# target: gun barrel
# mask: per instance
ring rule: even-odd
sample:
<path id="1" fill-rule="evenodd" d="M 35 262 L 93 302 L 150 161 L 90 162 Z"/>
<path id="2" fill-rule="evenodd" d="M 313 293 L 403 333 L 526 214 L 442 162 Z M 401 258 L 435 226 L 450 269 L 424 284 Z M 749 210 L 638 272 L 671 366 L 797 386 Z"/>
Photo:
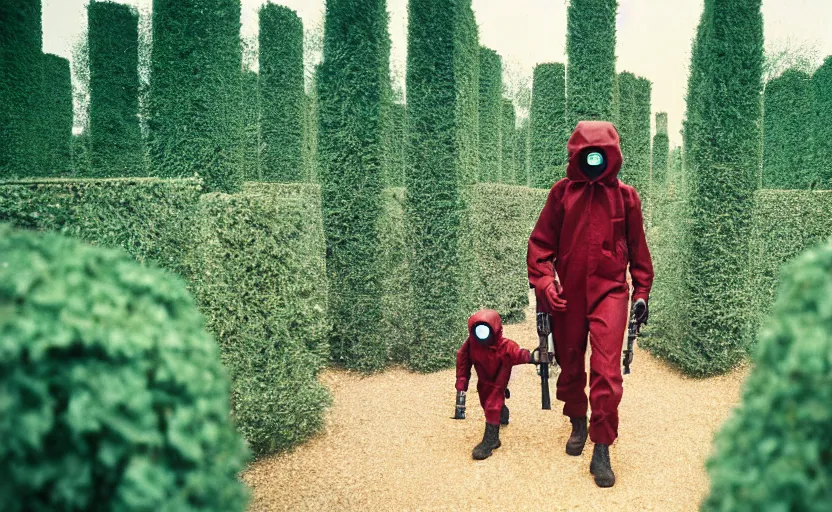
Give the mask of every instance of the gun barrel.
<path id="1" fill-rule="evenodd" d="M 542 409 L 546 410 L 550 410 L 551 406 L 550 393 L 548 379 L 549 375 L 548 374 L 548 364 L 541 364 L 541 370 L 540 375 L 541 375 Z"/>

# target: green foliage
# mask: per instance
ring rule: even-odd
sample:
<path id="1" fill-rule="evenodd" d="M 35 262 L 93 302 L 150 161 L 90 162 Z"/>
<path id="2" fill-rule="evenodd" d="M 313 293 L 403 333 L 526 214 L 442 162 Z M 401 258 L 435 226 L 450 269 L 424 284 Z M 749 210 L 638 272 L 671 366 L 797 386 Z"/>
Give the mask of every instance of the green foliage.
<path id="1" fill-rule="evenodd" d="M 478 181 L 483 182 L 499 182 L 501 178 L 501 161 L 502 149 L 500 136 L 501 132 L 501 120 L 503 115 L 502 96 L 502 60 L 499 54 L 495 51 L 485 47 L 479 47 L 479 104 L 478 108 L 479 116 L 479 159 L 480 165 Z"/>
<path id="2" fill-rule="evenodd" d="M 138 15 L 133 7 L 109 2 L 91 2 L 88 7 L 89 89 L 90 94 L 89 117 L 91 167 L 83 174 L 93 177 L 121 177 L 146 175 L 143 158 L 143 143 L 139 126 Z"/>
<path id="3" fill-rule="evenodd" d="M 43 104 L 43 129 L 40 135 L 44 149 L 44 174 L 52 176 L 69 176 L 72 172 L 72 164 L 71 147 L 73 120 L 73 104 L 70 65 L 68 60 L 48 53 L 44 58 Z"/>
<path id="4" fill-rule="evenodd" d="M 0 420 L 0 500 L 7 511 L 155 510 L 244 511 L 247 499 L 245 488 L 236 476 L 246 462 L 247 449 L 229 419 L 229 384 L 216 345 L 181 281 L 160 270 L 140 267 L 121 251 L 97 249 L 54 234 L 21 233 L 0 225 L 0 339 L 0 384 L 5 412 Z"/>
<path id="5" fill-rule="evenodd" d="M 206 317 L 209 330 L 216 334 L 222 354 L 222 359 L 232 378 L 232 405 L 235 422 L 255 453 L 262 454 L 285 449 L 305 440 L 323 428 L 323 412 L 330 402 L 328 392 L 316 379 L 317 372 L 328 363 L 326 293 L 323 228 L 320 222 L 320 205 L 318 187 L 307 185 L 272 185 L 254 183 L 246 185 L 242 194 L 228 195 L 215 193 L 201 196 L 198 218 L 203 219 L 195 241 L 193 288 L 197 302 Z"/>
<path id="6" fill-rule="evenodd" d="M 307 180 L 303 168 L 304 100 L 303 25 L 296 12 L 286 7 L 270 3 L 264 5 L 259 12 L 260 29 L 259 42 L 260 67 L 261 125 L 263 148 L 262 161 L 263 181 L 298 182 Z"/>
<path id="7" fill-rule="evenodd" d="M 567 17 L 567 53 L 568 57 L 567 88 L 569 92 L 567 100 L 567 125 L 571 132 L 580 120 L 596 120 L 615 121 L 614 102 L 614 92 L 616 76 L 616 17 L 618 0 L 572 0 L 568 8 Z"/>
<path id="8" fill-rule="evenodd" d="M 406 112 L 406 108 L 404 104 L 392 103 L 390 113 L 390 129 L 387 133 L 387 142 L 388 146 L 387 153 L 387 166 L 385 180 L 386 187 L 402 187 L 404 183 L 405 163 L 406 125 L 407 125 Z"/>
<path id="9" fill-rule="evenodd" d="M 480 57 L 477 29 L 470 0 L 446 3 L 429 0 L 410 0 L 407 73 L 408 135 L 405 211 L 411 258 L 412 308 L 419 315 L 412 328 L 409 366 L 420 371 L 431 371 L 453 365 L 461 333 L 465 333 L 467 316 L 473 312 L 477 285 L 469 209 L 471 188 L 477 176 L 478 150 L 479 61 Z"/>
<path id="10" fill-rule="evenodd" d="M 647 80 L 636 76 L 631 73 L 625 72 L 619 75 L 620 107 L 617 129 L 620 135 L 622 152 L 624 158 L 619 177 L 623 182 L 634 187 L 641 197 L 643 208 L 646 212 L 650 180 L 651 107 L 650 102 L 651 83 Z"/>
<path id="11" fill-rule="evenodd" d="M 261 124 L 260 117 L 261 109 L 260 105 L 259 76 L 256 72 L 245 70 L 243 74 L 242 83 L 244 100 L 243 107 L 244 138 L 243 143 L 244 176 L 246 181 L 263 181 L 261 170 L 261 143 L 260 128 Z"/>
<path id="12" fill-rule="evenodd" d="M 656 114 L 656 134 L 653 139 L 651 170 L 651 182 L 654 190 L 662 190 L 665 186 L 667 181 L 669 152 L 668 121 L 668 116 L 666 112 L 660 112 Z"/>
<path id="13" fill-rule="evenodd" d="M 682 238 L 683 288 L 678 294 L 678 306 L 685 318 L 680 323 L 686 331 L 682 337 L 681 354 L 674 355 L 674 361 L 688 373 L 696 375 L 710 375 L 727 371 L 744 356 L 743 342 L 747 325 L 746 285 L 754 191 L 758 182 L 761 108 L 763 36 L 760 0 L 739 0 L 723 1 L 707 0 L 693 52 L 685 129 L 687 168 L 685 174 L 688 197 L 683 218 L 690 219 L 689 232 Z"/>
<path id="14" fill-rule="evenodd" d="M 832 499 L 832 406 L 832 307 L 832 244 L 827 243 L 801 256 L 786 269 L 772 317 L 760 332 L 760 343 L 754 355 L 755 365 L 744 386 L 742 402 L 715 437 L 713 454 L 707 464 L 712 489 L 700 508 L 704 511 L 740 511 L 778 510 L 827 511 Z"/>
<path id="15" fill-rule="evenodd" d="M 313 183 L 318 183 L 318 134 L 317 91 L 313 88 L 312 94 L 307 94 L 305 99 L 304 132 L 303 159 L 305 168 L 305 174 L 309 177 L 309 181 Z"/>
<path id="16" fill-rule="evenodd" d="M 240 0 L 153 0 L 153 47 L 151 63 L 150 117 L 149 122 L 151 175 L 161 177 L 191 177 L 195 174 L 202 176 L 209 191 L 233 192 L 239 190 L 243 179 L 243 113 L 241 87 L 242 52 L 240 37 Z"/>
<path id="17" fill-rule="evenodd" d="M 676 147 L 670 151 L 668 158 L 668 165 L 666 183 L 668 187 L 676 187 L 681 180 L 683 169 L 683 151 L 682 147 Z"/>
<path id="18" fill-rule="evenodd" d="M 818 173 L 823 170 L 818 166 L 814 152 L 814 139 L 815 123 L 810 122 L 814 114 L 814 91 L 810 76 L 800 71 L 790 69 L 766 84 L 765 91 L 764 118 L 764 149 L 762 179 L 762 188 L 785 189 L 808 189 L 821 184 L 823 177 Z M 829 183 L 823 183 L 824 188 L 828 188 Z"/>
<path id="19" fill-rule="evenodd" d="M 319 111 L 319 177 L 322 187 L 323 221 L 327 244 L 327 272 L 330 291 L 330 313 L 333 327 L 332 348 L 334 360 L 347 367 L 369 372 L 382 368 L 386 363 L 385 343 L 380 334 L 381 309 L 378 300 L 380 281 L 377 223 L 382 211 L 381 200 L 385 143 L 385 120 L 389 87 L 389 35 L 387 29 L 388 17 L 385 0 L 370 0 L 359 5 L 346 0 L 330 0 L 326 5 L 324 59 L 317 73 Z"/>
<path id="20" fill-rule="evenodd" d="M 411 295 L 409 257 L 404 214 L 406 192 L 404 188 L 386 188 L 383 193 L 383 212 L 379 222 L 379 244 L 381 248 L 380 264 L 381 278 L 381 310 L 382 314 L 381 337 L 385 341 L 389 359 L 397 363 L 406 363 L 409 358 L 409 350 L 412 340 L 411 327 L 415 319 L 410 308 L 410 299 Z"/>
<path id="21" fill-rule="evenodd" d="M 828 56 L 825 60 L 823 65 L 813 74 L 812 81 L 814 92 L 815 124 L 814 128 L 816 160 L 813 165 L 813 169 L 820 177 L 821 182 L 827 186 L 832 180 L 832 56 Z"/>
<path id="22" fill-rule="evenodd" d="M 530 174 L 530 147 L 531 143 L 530 136 L 530 122 L 528 118 L 521 122 L 521 126 L 517 128 L 515 136 L 516 138 L 515 167 L 517 171 L 517 185 L 529 186 Z"/>
<path id="23" fill-rule="evenodd" d="M 501 170 L 500 181 L 505 184 L 518 184 L 516 161 L 516 115 L 514 106 L 511 100 L 503 98 L 502 103 L 502 113 L 500 126 L 501 152 Z"/>
<path id="24" fill-rule="evenodd" d="M 0 175 L 3 180 L 41 175 L 43 170 L 41 127 L 41 91 L 43 74 L 41 0 L 4 0 L 0 5 L 0 90 Z"/>
<path id="25" fill-rule="evenodd" d="M 562 63 L 539 64 L 535 69 L 531 112 L 531 156 L 531 187 L 550 189 L 554 183 L 565 176 L 567 160 L 567 151 L 566 146 L 571 132 L 566 121 L 565 68 Z"/>

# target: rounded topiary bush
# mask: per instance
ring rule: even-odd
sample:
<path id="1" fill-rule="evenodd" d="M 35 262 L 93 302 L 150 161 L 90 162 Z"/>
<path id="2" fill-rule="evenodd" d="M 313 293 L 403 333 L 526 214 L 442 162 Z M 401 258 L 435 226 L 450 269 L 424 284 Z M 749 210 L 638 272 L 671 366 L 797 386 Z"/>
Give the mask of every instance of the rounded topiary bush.
<path id="1" fill-rule="evenodd" d="M 5 512 L 25 511 L 137 510 L 242 511 L 246 506 L 246 490 L 236 477 L 247 459 L 247 449 L 229 420 L 229 383 L 220 362 L 218 346 L 203 327 L 203 319 L 180 280 L 159 270 L 140 266 L 124 252 L 91 247 L 63 236 L 34 234 L 0 225 L 0 411 L 0 502 Z"/>
<path id="2" fill-rule="evenodd" d="M 742 403 L 715 438 L 714 455 L 708 463 L 712 490 L 701 508 L 706 511 L 732 511 L 787 510 L 814 511 L 828 510 L 832 499 L 832 291 L 832 242 L 802 255 L 785 269 L 772 319 L 760 333 L 755 359 L 755 367 L 745 384 Z"/>

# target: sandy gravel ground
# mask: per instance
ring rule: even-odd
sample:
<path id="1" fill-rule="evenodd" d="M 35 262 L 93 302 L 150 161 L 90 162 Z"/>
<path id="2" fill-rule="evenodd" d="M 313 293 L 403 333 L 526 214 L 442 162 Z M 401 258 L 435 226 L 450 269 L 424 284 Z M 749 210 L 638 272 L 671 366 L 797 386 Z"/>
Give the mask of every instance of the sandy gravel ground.
<path id="1" fill-rule="evenodd" d="M 738 401 L 747 367 L 718 378 L 699 380 L 686 378 L 637 348 L 631 374 L 625 377 L 625 391 L 620 410 L 619 439 L 610 450 L 617 483 L 612 489 L 597 489 L 588 470 L 593 446 L 589 440 L 582 457 L 569 457 L 563 450 L 571 428 L 554 396 L 555 386 L 551 381 L 553 410 L 541 411 L 539 378 L 531 365 L 516 366 L 510 385 L 511 424 L 500 431 L 502 446 L 486 461 L 472 461 L 471 450 L 480 441 L 485 424 L 473 381 L 468 395 L 468 420 L 452 421 L 455 395 L 453 370 L 422 376 L 398 368 L 366 379 L 343 371 L 329 371 L 320 378 L 332 391 L 336 403 L 329 414 L 327 432 L 290 453 L 265 458 L 252 464 L 243 477 L 254 490 L 250 511 L 453 511 L 557 510 L 616 511 L 694 511 L 709 489 L 704 463 L 710 451 L 712 436 Z M 505 327 L 506 335 L 528 349 L 536 346 L 537 340 L 530 309 L 527 323 Z"/>

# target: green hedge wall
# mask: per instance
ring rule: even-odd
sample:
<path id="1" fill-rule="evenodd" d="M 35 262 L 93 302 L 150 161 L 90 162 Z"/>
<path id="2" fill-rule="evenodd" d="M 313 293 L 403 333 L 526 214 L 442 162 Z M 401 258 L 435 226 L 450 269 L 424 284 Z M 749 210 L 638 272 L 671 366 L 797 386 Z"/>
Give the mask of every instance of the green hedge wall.
<path id="1" fill-rule="evenodd" d="M 304 94 L 303 24 L 295 11 L 277 4 L 265 4 L 259 11 L 260 34 L 259 39 L 260 71 L 260 91 L 262 106 L 262 118 L 261 125 L 263 148 L 262 161 L 263 181 L 286 182 L 298 182 L 306 180 L 303 167 Z"/>
<path id="2" fill-rule="evenodd" d="M 243 178 L 243 112 L 241 88 L 242 51 L 240 37 L 240 0 L 153 0 L 153 48 L 151 61 L 150 112 L 149 120 L 151 175 L 161 177 L 192 177 L 195 173 L 203 178 L 209 191 L 233 192 L 240 190 Z"/>
<path id="3" fill-rule="evenodd" d="M 122 177 L 147 175 L 143 158 L 143 143 L 139 124 L 138 15 L 134 7 L 110 2 L 92 2 L 88 7 L 89 86 L 90 92 L 89 118 L 91 167 L 82 175 L 93 177 Z"/>
<path id="4" fill-rule="evenodd" d="M 668 165 L 666 183 L 668 187 L 674 187 L 678 186 L 680 181 L 681 181 L 683 169 L 683 147 L 676 147 L 670 151 L 668 158 Z"/>
<path id="5" fill-rule="evenodd" d="M 501 169 L 500 182 L 506 184 L 518 184 L 517 154 L 516 119 L 515 108 L 511 100 L 503 98 L 502 103 L 502 114 L 500 126 L 501 150 Z"/>
<path id="6" fill-rule="evenodd" d="M 317 166 L 318 168 L 318 110 L 317 93 L 314 89 L 311 93 L 306 95 L 304 126 L 304 160 L 305 172 L 308 177 L 310 182 L 319 184 Z"/>
<path id="7" fill-rule="evenodd" d="M 388 17 L 385 0 L 370 0 L 359 5 L 345 0 L 327 2 L 325 22 L 324 57 L 317 74 L 319 110 L 319 178 L 322 186 L 323 218 L 327 243 L 327 269 L 329 286 L 334 292 L 329 296 L 333 328 L 332 347 L 334 360 L 346 367 L 368 372 L 382 368 L 386 363 L 385 343 L 380 334 L 381 312 L 379 302 L 379 257 L 377 223 L 382 211 L 381 200 L 385 143 L 386 96 L 389 88 L 389 36 L 387 29 Z"/>
<path id="8" fill-rule="evenodd" d="M 71 77 L 69 60 L 47 53 L 44 57 L 43 108 L 43 118 L 44 128 L 40 135 L 44 150 L 44 174 L 51 176 L 69 176 L 72 172 L 72 164 L 71 147 L 73 120 L 73 103 Z"/>
<path id="9" fill-rule="evenodd" d="M 182 282 L 161 270 L 140 267 L 122 251 L 96 249 L 55 234 L 45 235 L 19 232 L 0 226 L 0 336 L 4 341 L 0 369 L 0 386 L 4 391 L 4 414 L 0 426 L 0 499 L 6 511 L 53 510 L 77 511 L 99 509 L 132 511 L 165 509 L 209 511 L 244 511 L 247 492 L 236 476 L 246 463 L 247 449 L 229 419 L 229 384 L 216 347 Z"/>
<path id="10" fill-rule="evenodd" d="M 308 185 L 273 185 L 248 183 L 241 194 L 229 195 L 215 193 L 201 196 L 198 216 L 202 221 L 195 239 L 193 289 L 198 304 L 206 317 L 209 330 L 216 334 L 222 353 L 222 359 L 232 378 L 232 405 L 235 422 L 255 453 L 262 454 L 285 449 L 305 440 L 323 428 L 323 412 L 330 402 L 329 394 L 316 379 L 317 372 L 329 362 L 327 308 L 323 228 L 320 222 L 319 188 Z"/>
<path id="11" fill-rule="evenodd" d="M 657 190 L 663 189 L 667 183 L 669 152 L 668 121 L 668 115 L 664 112 L 660 112 L 656 114 L 656 134 L 653 138 L 652 156 L 651 165 L 651 185 Z"/>
<path id="12" fill-rule="evenodd" d="M 408 60 L 407 71 L 408 121 L 408 143 L 405 214 L 411 254 L 412 307 L 421 316 L 413 325 L 409 366 L 420 371 L 432 371 L 453 365 L 460 341 L 460 332 L 465 333 L 467 316 L 475 309 L 475 264 L 469 214 L 470 188 L 476 179 L 478 158 L 479 50 L 477 28 L 470 0 L 442 4 L 431 0 L 411 0 L 409 7 Z"/>
<path id="13" fill-rule="evenodd" d="M 387 187 L 402 187 L 404 184 L 405 162 L 406 128 L 407 123 L 406 112 L 406 108 L 404 104 L 393 103 L 389 112 L 390 118 L 390 129 L 388 132 L 388 153 L 386 174 L 384 182 Z"/>
<path id="14" fill-rule="evenodd" d="M 415 318 L 410 307 L 412 290 L 410 284 L 409 250 L 405 226 L 405 200 L 406 192 L 403 187 L 386 188 L 383 193 L 383 213 L 379 222 L 379 245 L 381 249 L 381 304 L 382 318 L 381 335 L 386 344 L 389 361 L 397 363 L 407 363 L 410 355 L 410 346 L 413 340 L 410 330 Z"/>
<path id="15" fill-rule="evenodd" d="M 520 122 L 522 123 L 515 133 L 516 140 L 515 167 L 517 171 L 516 180 L 516 184 L 524 186 L 530 186 L 530 147 L 531 143 L 530 136 L 531 132 L 530 127 L 530 120 L 527 118 Z"/>
<path id="16" fill-rule="evenodd" d="M 766 84 L 764 108 L 764 147 L 762 177 L 762 187 L 774 189 L 808 189 L 821 184 L 823 169 L 818 167 L 814 150 L 814 141 L 815 123 L 810 122 L 814 114 L 814 90 L 810 75 L 801 71 L 791 69 Z"/>
<path id="17" fill-rule="evenodd" d="M 534 69 L 531 114 L 531 146 L 530 150 L 531 168 L 531 187 L 550 189 L 554 183 L 566 175 L 567 152 L 566 145 L 572 130 L 568 126 L 566 119 L 565 65 L 557 63 L 539 65 Z"/>
<path id="18" fill-rule="evenodd" d="M 572 0 L 567 10 L 567 51 L 569 68 L 567 72 L 567 125 L 571 133 L 580 120 L 596 120 L 615 121 L 614 104 L 614 91 L 616 76 L 616 18 L 618 4 L 617 0 Z"/>
<path id="19" fill-rule="evenodd" d="M 617 128 L 621 138 L 621 144 L 624 161 L 619 177 L 622 181 L 636 189 L 642 200 L 643 209 L 647 211 L 650 182 L 650 170 L 651 108 L 650 99 L 651 85 L 648 80 L 636 76 L 631 73 L 625 72 L 619 75 L 620 103 L 619 118 Z"/>
<path id="20" fill-rule="evenodd" d="M 261 108 L 259 85 L 259 75 L 253 71 L 244 70 L 242 80 L 242 93 L 244 98 L 243 107 L 243 143 L 242 143 L 244 174 L 246 181 L 263 181 L 261 167 L 261 141 L 260 130 L 261 122 L 260 118 Z"/>
<path id="21" fill-rule="evenodd" d="M 4 0 L 0 6 L 0 56 L 0 141 L 0 179 L 10 179 L 40 175 L 42 171 L 42 145 L 40 136 L 42 75 L 43 71 L 42 43 L 41 0 Z"/>
<path id="22" fill-rule="evenodd" d="M 501 177 L 501 157 L 502 151 L 500 133 L 501 135 L 502 103 L 502 59 L 496 51 L 485 47 L 479 47 L 479 157 L 480 165 L 478 181 L 483 182 L 499 182 Z"/>
<path id="23" fill-rule="evenodd" d="M 817 171 L 825 185 L 832 183 L 832 56 L 828 56 L 822 66 L 813 74 L 812 81 L 814 89 L 815 126 L 814 127 L 816 160 L 813 166 Z"/>
<path id="24" fill-rule="evenodd" d="M 760 344 L 754 356 L 754 368 L 744 385 L 742 402 L 715 437 L 713 454 L 707 464 L 711 482 L 710 494 L 703 502 L 701 511 L 801 510 L 819 511 L 828 509 L 832 499 L 830 454 L 832 450 L 832 339 L 832 310 L 829 291 L 832 287 L 832 245 L 827 243 L 804 254 L 786 269 L 772 317 L 760 333 Z"/>

